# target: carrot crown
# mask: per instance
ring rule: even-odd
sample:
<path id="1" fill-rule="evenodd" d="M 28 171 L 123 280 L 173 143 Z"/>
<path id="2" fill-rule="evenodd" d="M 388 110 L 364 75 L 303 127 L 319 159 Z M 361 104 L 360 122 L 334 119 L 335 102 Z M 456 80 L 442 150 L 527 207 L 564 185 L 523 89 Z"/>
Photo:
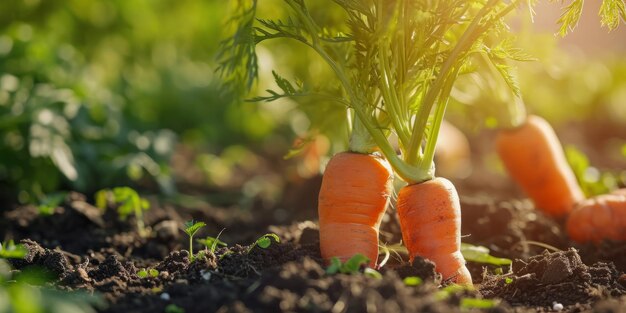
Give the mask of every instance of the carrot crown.
<path id="1" fill-rule="evenodd" d="M 453 86 L 459 75 L 473 70 L 468 58 L 474 54 L 486 54 L 493 63 L 500 64 L 509 54 L 496 55 L 492 51 L 493 45 L 484 39 L 488 35 L 498 37 L 507 34 L 503 18 L 524 0 L 431 0 L 427 1 L 407 0 L 333 0 L 347 15 L 346 23 L 349 33 L 333 32 L 318 25 L 303 0 L 283 0 L 291 12 L 288 20 L 255 20 L 256 1 L 238 0 L 240 12 L 234 19 L 239 26 L 233 37 L 225 41 L 221 68 L 235 77 L 239 75 L 249 86 L 256 75 L 256 57 L 253 46 L 263 41 L 278 38 L 292 39 L 302 43 L 314 50 L 333 71 L 341 86 L 343 94 L 337 95 L 314 93 L 275 74 L 275 79 L 281 91 L 271 91 L 269 96 L 254 98 L 258 100 L 272 101 L 283 97 L 322 96 L 348 106 L 353 124 L 350 145 L 351 151 L 370 152 L 376 147 L 384 154 L 400 177 L 410 183 L 418 183 L 432 179 L 434 175 L 433 158 L 439 130 Z M 387 138 L 392 132 L 398 136 L 400 156 Z M 241 73 L 237 64 L 253 69 Z M 500 68 L 505 75 L 508 69 Z"/>

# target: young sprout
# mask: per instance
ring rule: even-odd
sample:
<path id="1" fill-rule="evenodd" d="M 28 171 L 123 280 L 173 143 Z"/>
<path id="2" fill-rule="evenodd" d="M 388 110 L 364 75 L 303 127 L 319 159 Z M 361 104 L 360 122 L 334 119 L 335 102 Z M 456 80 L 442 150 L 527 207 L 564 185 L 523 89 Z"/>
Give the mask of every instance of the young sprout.
<path id="1" fill-rule="evenodd" d="M 143 269 L 136 273 L 141 278 L 145 278 L 149 276 L 155 278 L 153 277 L 157 277 L 159 275 L 159 271 L 155 269 L 151 269 L 147 270 L 145 269 Z"/>
<path id="2" fill-rule="evenodd" d="M 250 245 L 248 249 L 248 253 L 256 246 L 260 247 L 260 248 L 264 249 L 268 248 L 271 244 L 271 239 L 269 238 L 273 238 L 277 243 L 280 243 L 280 239 L 277 235 L 272 233 L 268 233 L 260 237 L 256 240 L 254 244 Z"/>
<path id="3" fill-rule="evenodd" d="M 422 284 L 422 280 L 420 277 L 416 276 L 411 276 L 404 278 L 403 281 L 406 286 L 417 286 L 421 284 Z"/>
<path id="4" fill-rule="evenodd" d="M 53 214 L 55 209 L 66 199 L 67 193 L 61 192 L 55 193 L 45 195 L 43 199 L 37 207 L 39 214 L 43 216 L 49 216 Z"/>
<path id="5" fill-rule="evenodd" d="M 204 239 L 198 239 L 197 242 L 206 246 L 206 247 L 211 253 L 215 253 L 217 246 L 221 246 L 226 247 L 227 245 L 226 243 L 220 240 L 219 239 L 220 236 L 223 231 L 223 230 L 216 236 L 218 237 L 211 237 L 209 236 Z"/>
<path id="6" fill-rule="evenodd" d="M 95 196 L 96 206 L 104 211 L 107 207 L 107 205 L 110 201 L 118 205 L 117 210 L 119 219 L 123 221 L 127 219 L 129 215 L 134 214 L 136 218 L 136 221 L 139 234 L 143 237 L 147 236 L 148 232 L 145 228 L 143 217 L 143 211 L 148 210 L 150 206 L 149 202 L 145 199 L 140 197 L 138 193 L 133 189 L 129 187 L 116 187 L 111 190 L 105 189 L 98 191 Z"/>
<path id="7" fill-rule="evenodd" d="M 355 254 L 355 255 L 342 264 L 339 258 L 335 257 L 331 258 L 331 263 L 326 270 L 326 273 L 330 275 L 338 273 L 349 274 L 354 274 L 358 273 L 362 266 L 366 264 L 371 260 L 362 254 Z"/>
<path id="8" fill-rule="evenodd" d="M 19 244 L 16 245 L 13 240 L 9 240 L 8 242 L 0 243 L 0 258 L 6 259 L 11 258 L 15 258 L 19 259 L 23 258 L 27 255 L 28 251 L 23 245 Z"/>
<path id="9" fill-rule="evenodd" d="M 195 222 L 192 220 L 185 222 L 183 231 L 188 235 L 189 239 L 189 247 L 190 257 L 193 262 L 194 257 L 193 250 L 193 236 L 203 227 L 207 225 L 203 222 Z"/>

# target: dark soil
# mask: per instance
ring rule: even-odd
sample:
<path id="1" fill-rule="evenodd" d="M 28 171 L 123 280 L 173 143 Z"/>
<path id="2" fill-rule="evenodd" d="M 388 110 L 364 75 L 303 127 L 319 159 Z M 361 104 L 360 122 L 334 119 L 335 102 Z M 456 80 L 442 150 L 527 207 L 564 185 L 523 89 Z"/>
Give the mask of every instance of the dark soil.
<path id="1" fill-rule="evenodd" d="M 152 232 L 148 239 L 138 236 L 133 218 L 120 222 L 112 208 L 104 212 L 90 205 L 82 194 L 70 193 L 63 204 L 50 216 L 41 216 L 34 206 L 18 207 L 5 213 L 0 222 L 0 236 L 5 239 L 21 240 L 29 252 L 24 260 L 12 259 L 11 264 L 19 271 L 37 265 L 52 273 L 54 285 L 65 290 L 84 290 L 102 295 L 108 304 L 101 312 L 163 312 L 174 305 L 188 312 L 460 312 L 473 299 L 495 299 L 484 312 L 520 312 L 553 311 L 562 306 L 564 312 L 623 312 L 626 307 L 626 244 L 606 242 L 600 247 L 574 245 L 561 230 L 562 225 L 545 217 L 527 201 L 496 201 L 484 196 L 462 197 L 464 242 L 485 246 L 496 256 L 514 259 L 513 266 L 498 267 L 470 262 L 469 267 L 477 284 L 475 290 L 463 290 L 447 293 L 441 289 L 442 282 L 432 262 L 419 258 L 409 265 L 404 256 L 393 255 L 380 271 L 382 278 L 374 278 L 364 274 L 343 274 L 327 275 L 320 259 L 317 225 L 310 221 L 280 226 L 269 223 L 265 211 L 247 211 L 230 208 L 217 208 L 209 205 L 190 208 L 153 204 L 155 208 L 147 212 L 146 221 Z M 221 239 L 231 244 L 212 253 L 197 244 L 194 249 L 203 252 L 192 261 L 187 250 L 187 239 L 180 230 L 184 217 L 205 221 L 208 225 L 198 236 L 215 235 L 225 228 Z M 383 227 L 383 241 L 397 244 L 399 236 L 394 210 L 390 210 Z M 250 244 L 259 236 L 269 232 L 277 233 L 282 240 L 264 249 Z M 425 281 L 417 286 L 404 285 L 403 278 L 419 276 Z M 159 274 L 142 278 L 138 274 L 143 269 L 155 269 Z M 306 210 L 298 215 L 315 216 L 314 211 Z M 562 251 L 549 253 L 545 247 L 553 247 Z"/>

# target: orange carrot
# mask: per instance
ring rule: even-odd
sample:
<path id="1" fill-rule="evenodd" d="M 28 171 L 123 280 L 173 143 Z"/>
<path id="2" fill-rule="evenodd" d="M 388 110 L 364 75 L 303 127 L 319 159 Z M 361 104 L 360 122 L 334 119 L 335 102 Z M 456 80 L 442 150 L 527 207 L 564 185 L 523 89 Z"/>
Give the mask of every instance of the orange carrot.
<path id="1" fill-rule="evenodd" d="M 334 156 L 328 164 L 323 177 L 318 206 L 320 233 L 320 246 L 322 258 L 328 262 L 333 257 L 338 257 L 341 261 L 346 261 L 357 253 L 361 253 L 370 259 L 370 266 L 375 266 L 378 255 L 378 239 L 380 223 L 389 201 L 392 190 L 393 173 L 389 164 L 384 158 L 375 155 L 344 152 Z"/>
<path id="2" fill-rule="evenodd" d="M 554 131 L 546 120 L 537 116 L 529 116 L 526 122 L 517 128 L 501 131 L 498 135 L 496 141 L 496 148 L 509 173 L 525 192 L 534 202 L 536 206 L 552 217 L 563 218 L 571 211 L 576 203 L 584 199 L 584 195 L 576 180 L 574 173 L 567 163 L 560 143 Z"/>
<path id="3" fill-rule="evenodd" d="M 598 243 L 605 239 L 609 239 L 619 241 L 626 241 L 626 189 L 621 189 L 609 194 L 600 195 L 580 202 L 571 213 L 567 222 L 567 232 L 572 240 L 582 243 L 591 242 Z"/>
<path id="4" fill-rule="evenodd" d="M 461 218 L 459 198 L 455 188 L 451 182 L 444 178 L 438 177 L 423 183 L 408 185 L 402 188 L 398 195 L 397 208 L 401 226 L 403 240 L 408 249 L 411 262 L 416 255 L 432 260 L 436 265 L 436 270 L 441 273 L 444 279 L 450 279 L 459 284 L 472 284 L 472 279 L 468 270 L 465 265 L 465 261 L 460 251 L 460 238 Z"/>

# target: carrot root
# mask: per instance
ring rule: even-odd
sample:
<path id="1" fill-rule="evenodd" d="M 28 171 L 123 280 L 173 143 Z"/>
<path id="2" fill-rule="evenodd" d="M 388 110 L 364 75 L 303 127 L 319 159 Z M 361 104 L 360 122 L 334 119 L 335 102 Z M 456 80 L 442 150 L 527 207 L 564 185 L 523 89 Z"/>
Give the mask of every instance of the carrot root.
<path id="1" fill-rule="evenodd" d="M 452 183 L 446 179 L 438 177 L 432 180 L 418 184 L 410 185 L 403 187 L 398 194 L 397 208 L 401 226 L 403 240 L 408 250 L 411 262 L 416 255 L 429 259 L 435 263 L 437 271 L 442 274 L 443 278 L 461 284 L 472 284 L 471 276 L 465 265 L 465 261 L 460 251 L 460 240 L 461 218 L 459 197 Z"/>
<path id="2" fill-rule="evenodd" d="M 609 194 L 601 195 L 587 199 L 579 203 L 569 216 L 566 226 L 567 232 L 571 239 L 577 242 L 582 243 L 592 242 L 598 243 L 605 239 L 609 239 L 619 241 L 626 241 L 626 189 L 622 189 Z"/>
<path id="3" fill-rule="evenodd" d="M 320 229 L 320 248 L 323 259 L 328 263 L 333 256 L 345 261 L 359 252 L 370 259 L 370 266 L 376 265 L 378 254 L 378 239 L 380 223 L 389 201 L 392 190 L 393 173 L 388 162 L 383 158 L 373 155 L 344 152 L 336 155 L 330 160 L 325 171 L 319 196 L 318 210 Z"/>
<path id="4" fill-rule="evenodd" d="M 569 166 L 560 143 L 554 131 L 546 120 L 537 116 L 529 116 L 526 123 L 515 129 L 501 131 L 498 135 L 496 141 L 497 151 L 508 172 L 524 191 L 533 201 L 537 207 L 550 216 L 557 218 L 563 218 L 572 210 L 575 204 L 585 198 L 572 170 Z"/>

